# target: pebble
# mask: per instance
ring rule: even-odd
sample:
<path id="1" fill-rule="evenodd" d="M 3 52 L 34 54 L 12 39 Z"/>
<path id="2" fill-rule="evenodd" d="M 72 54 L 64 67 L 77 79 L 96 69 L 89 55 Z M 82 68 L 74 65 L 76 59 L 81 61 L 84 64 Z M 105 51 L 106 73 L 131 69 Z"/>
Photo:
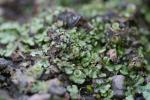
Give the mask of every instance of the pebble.
<path id="1" fill-rule="evenodd" d="M 87 31 L 89 31 L 93 29 L 93 26 L 89 23 L 88 23 L 87 19 L 86 19 L 82 16 L 73 11 L 66 11 L 62 12 L 60 15 L 59 13 L 58 20 L 63 21 L 64 24 L 67 24 L 65 26 L 69 28 L 77 27 L 81 27 L 85 29 Z"/>
<path id="2" fill-rule="evenodd" d="M 1 70 L 11 66 L 12 68 L 13 64 L 12 62 L 7 60 L 3 58 L 0 58 L 0 68 Z"/>
<path id="3" fill-rule="evenodd" d="M 4 90 L 0 90 L 0 100 L 13 100 L 8 94 L 8 92 Z"/>
<path id="4" fill-rule="evenodd" d="M 84 96 L 83 95 L 82 100 L 96 100 L 95 97 L 91 96 Z"/>
<path id="5" fill-rule="evenodd" d="M 27 76 L 25 72 L 24 74 L 21 70 L 17 69 L 15 74 L 11 77 L 12 82 L 20 88 L 26 88 L 27 87 L 34 82 L 35 82 L 35 79 L 32 77 Z"/>
<path id="6" fill-rule="evenodd" d="M 50 99 L 50 95 L 48 94 L 36 94 L 32 96 L 27 100 L 50 100 L 49 97 Z"/>
<path id="7" fill-rule="evenodd" d="M 112 85 L 114 97 L 121 98 L 124 96 L 124 92 L 125 86 L 124 85 L 125 77 L 122 75 L 115 75 L 114 77 L 113 75 Z"/>
<path id="8" fill-rule="evenodd" d="M 72 11 L 64 11 L 66 12 L 62 12 L 58 17 L 58 19 L 64 22 L 64 24 L 65 22 L 67 27 L 72 27 L 76 26 L 79 21 L 81 18 L 81 16 L 76 13 Z"/>
<path id="9" fill-rule="evenodd" d="M 2 75 L 0 75 L 0 82 L 4 82 L 6 79 L 7 78 Z"/>
<path id="10" fill-rule="evenodd" d="M 54 95 L 64 95 L 66 92 L 66 88 L 62 86 L 61 82 L 56 78 L 57 79 L 54 79 L 50 80 L 49 85 L 49 93 L 53 94 Z"/>

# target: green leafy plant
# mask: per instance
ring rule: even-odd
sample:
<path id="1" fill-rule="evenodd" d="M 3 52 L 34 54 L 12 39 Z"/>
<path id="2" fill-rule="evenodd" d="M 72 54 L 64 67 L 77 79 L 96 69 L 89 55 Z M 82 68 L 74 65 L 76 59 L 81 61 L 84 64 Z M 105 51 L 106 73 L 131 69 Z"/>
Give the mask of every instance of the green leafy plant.
<path id="1" fill-rule="evenodd" d="M 67 92 L 68 90 L 70 94 L 72 99 L 77 99 L 79 96 L 79 91 L 76 85 L 71 85 L 73 86 L 68 86 L 67 88 Z"/>
<path id="2" fill-rule="evenodd" d="M 38 82 L 33 84 L 31 91 L 34 93 L 38 93 L 36 92 L 41 93 L 46 93 L 48 90 L 48 86 L 45 82 L 39 81 Z"/>

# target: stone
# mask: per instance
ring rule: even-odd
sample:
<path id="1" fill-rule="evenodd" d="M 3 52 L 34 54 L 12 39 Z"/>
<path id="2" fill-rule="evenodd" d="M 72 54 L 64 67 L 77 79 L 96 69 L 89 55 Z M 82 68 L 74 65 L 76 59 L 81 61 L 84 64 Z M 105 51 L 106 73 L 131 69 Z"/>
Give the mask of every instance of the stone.
<path id="1" fill-rule="evenodd" d="M 118 98 L 122 98 L 124 96 L 124 92 L 125 86 L 124 85 L 125 77 L 122 75 L 116 75 L 114 76 L 113 77 L 112 84 L 113 92 L 114 96 Z"/>
<path id="2" fill-rule="evenodd" d="M 50 95 L 48 94 L 36 94 L 32 96 L 27 100 L 50 100 Z"/>
<path id="3" fill-rule="evenodd" d="M 66 88 L 62 86 L 61 82 L 56 78 L 57 79 L 54 79 L 50 80 L 49 85 L 49 93 L 53 94 L 54 95 L 64 95 L 66 92 Z"/>

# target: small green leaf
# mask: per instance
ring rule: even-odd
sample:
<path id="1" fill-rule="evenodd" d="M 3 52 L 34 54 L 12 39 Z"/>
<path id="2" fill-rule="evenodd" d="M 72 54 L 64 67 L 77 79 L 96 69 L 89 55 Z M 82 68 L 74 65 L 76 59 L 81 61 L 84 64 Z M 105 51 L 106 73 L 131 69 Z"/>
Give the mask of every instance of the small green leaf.
<path id="1" fill-rule="evenodd" d="M 73 86 L 67 86 L 67 90 L 70 94 L 72 99 L 77 99 L 78 97 L 78 95 L 79 91 L 77 86 L 75 85 L 71 85 Z"/>

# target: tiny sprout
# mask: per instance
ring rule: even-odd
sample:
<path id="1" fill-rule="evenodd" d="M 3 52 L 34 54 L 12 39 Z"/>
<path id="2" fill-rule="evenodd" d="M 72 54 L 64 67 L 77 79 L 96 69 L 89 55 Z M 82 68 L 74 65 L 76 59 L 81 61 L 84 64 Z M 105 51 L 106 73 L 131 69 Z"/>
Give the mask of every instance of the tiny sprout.
<path id="1" fill-rule="evenodd" d="M 119 23 L 116 22 L 112 24 L 112 28 L 115 30 L 119 30 Z"/>
<path id="2" fill-rule="evenodd" d="M 116 44 L 120 43 L 121 39 L 121 37 L 119 36 L 112 36 L 111 41 L 112 43 Z"/>
<path id="3" fill-rule="evenodd" d="M 79 77 L 81 77 L 82 73 L 80 70 L 75 70 L 74 72 L 74 76 Z"/>
<path id="4" fill-rule="evenodd" d="M 127 11 L 130 13 L 131 13 L 135 12 L 136 8 L 137 7 L 133 4 L 129 4 L 127 7 Z"/>

